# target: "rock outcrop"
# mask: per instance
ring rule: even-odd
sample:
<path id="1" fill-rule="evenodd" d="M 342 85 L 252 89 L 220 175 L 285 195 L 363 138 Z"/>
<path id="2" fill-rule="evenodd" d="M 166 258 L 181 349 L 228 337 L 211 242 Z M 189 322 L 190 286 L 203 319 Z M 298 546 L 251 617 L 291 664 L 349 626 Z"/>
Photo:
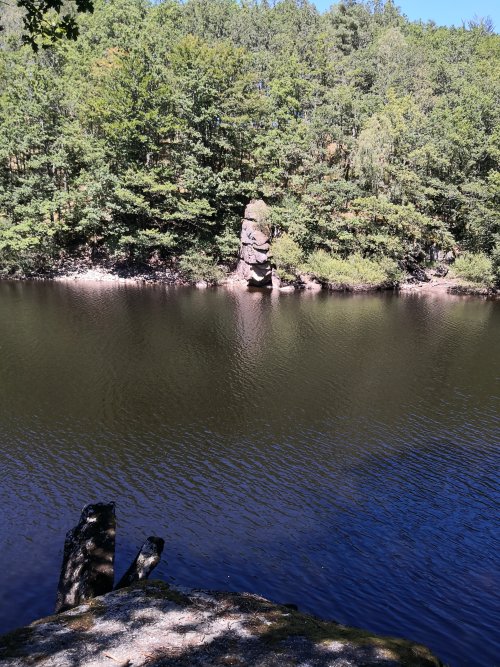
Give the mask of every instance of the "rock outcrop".
<path id="1" fill-rule="evenodd" d="M 94 597 L 104 594 L 112 590 L 114 577 L 115 539 L 116 527 L 115 504 L 111 502 L 90 504 L 83 508 L 78 525 L 68 532 L 65 539 L 63 559 L 57 593 L 56 612 L 64 611 Z"/>
<path id="2" fill-rule="evenodd" d="M 113 591 L 116 518 L 114 503 L 97 503 L 84 508 L 78 525 L 67 534 L 55 615 L 43 619 L 0 637 L 0 667 L 26 667 L 41 663 L 46 667 L 187 667 L 215 665 L 238 665 L 249 667 L 289 667 L 300 664 L 312 667 L 378 665 L 388 667 L 440 667 L 441 663 L 426 647 L 401 639 L 386 638 L 301 613 L 294 604 L 280 605 L 253 594 L 204 591 L 178 588 L 159 581 L 145 580 L 160 560 L 164 545 L 163 539 L 154 536 L 147 539 L 129 568 Z M 110 591 L 99 597 L 98 592 L 103 588 Z"/>
<path id="3" fill-rule="evenodd" d="M 59 613 L 75 607 L 96 597 L 112 591 L 114 583 L 114 574 L 116 519 L 114 502 L 104 503 L 87 504 L 82 510 L 79 523 L 66 534 L 62 566 L 58 586 L 55 612 Z M 147 579 L 160 560 L 164 545 L 163 538 L 152 536 L 145 541 L 131 565 L 117 584 L 116 588 L 126 587 L 136 582 Z"/>
<path id="4" fill-rule="evenodd" d="M 269 208 L 263 200 L 252 200 L 246 207 L 241 231 L 239 260 L 236 273 L 242 279 L 247 280 L 249 285 L 258 286 L 264 286 L 270 284 L 272 279 L 272 268 L 268 256 L 270 245 L 270 228 L 268 222 Z"/>
<path id="5" fill-rule="evenodd" d="M 124 588 L 136 582 L 142 581 L 148 578 L 153 569 L 159 564 L 164 547 L 164 539 L 150 535 L 146 540 L 132 563 L 127 571 L 116 585 L 115 589 Z"/>
<path id="6" fill-rule="evenodd" d="M 409 667 L 439 667 L 443 664 L 425 647 L 405 640 L 381 637 L 365 631 L 322 620 L 297 611 L 294 605 L 278 605 L 256 595 L 241 593 L 215 592 L 175 588 L 158 581 L 150 581 L 112 592 L 64 613 L 42 619 L 28 626 L 0 637 L 0 667 L 26 667 L 37 664 L 47 667 L 183 667 L 234 665 L 244 667 L 290 667 L 294 665 L 307 665 L 311 667 L 350 666 Z"/>

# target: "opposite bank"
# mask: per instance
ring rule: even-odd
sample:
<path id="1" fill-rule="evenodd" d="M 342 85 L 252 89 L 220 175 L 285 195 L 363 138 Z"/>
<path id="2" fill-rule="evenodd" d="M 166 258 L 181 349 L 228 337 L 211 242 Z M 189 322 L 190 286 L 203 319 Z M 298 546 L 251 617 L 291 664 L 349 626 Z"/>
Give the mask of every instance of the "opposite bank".
<path id="1" fill-rule="evenodd" d="M 237 263 L 223 267 L 210 262 L 203 253 L 193 256 L 190 263 L 161 261 L 158 257 L 151 263 L 139 264 L 114 262 L 109 258 L 98 263 L 90 256 L 62 256 L 47 271 L 13 274 L 0 272 L 0 277 L 11 279 L 40 279 L 135 282 L 174 285 L 194 285 L 200 288 L 214 286 L 271 288 L 283 292 L 292 292 L 296 290 L 317 291 L 324 289 L 335 292 L 370 292 L 384 290 L 442 293 L 494 297 L 499 295 L 500 291 L 493 283 L 493 275 L 485 282 L 471 282 L 449 270 L 456 258 L 454 251 L 445 252 L 433 246 L 427 255 L 422 249 L 416 251 L 415 258 L 398 263 L 388 258 L 364 258 L 359 255 L 343 258 L 321 250 L 315 253 L 304 262 L 302 252 L 293 239 L 286 234 L 275 238 L 270 221 L 270 209 L 263 200 L 253 200 L 246 206 L 241 225 Z M 424 260 L 431 263 L 426 269 L 421 265 Z"/>

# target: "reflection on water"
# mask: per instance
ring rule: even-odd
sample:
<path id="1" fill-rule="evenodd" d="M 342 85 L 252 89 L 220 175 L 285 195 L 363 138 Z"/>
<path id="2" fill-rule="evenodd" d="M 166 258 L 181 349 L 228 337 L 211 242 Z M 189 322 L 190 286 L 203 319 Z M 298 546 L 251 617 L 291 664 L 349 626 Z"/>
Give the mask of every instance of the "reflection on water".
<path id="1" fill-rule="evenodd" d="M 403 635 L 425 643 L 453 665 L 493 665 L 498 656 L 495 594 L 499 587 L 495 556 L 499 448 L 500 304 L 481 300 L 383 296 L 279 295 L 266 291 L 204 291 L 107 285 L 0 283 L 0 459 L 2 471 L 0 529 L 0 629 L 5 630 L 52 611 L 64 532 L 75 523 L 82 505 L 92 500 L 117 500 L 119 521 L 117 570 L 121 574 L 145 536 L 155 532 L 166 538 L 165 558 L 158 571 L 162 577 L 185 585 L 255 591 L 278 601 L 296 602 L 305 610 L 384 633 Z"/>

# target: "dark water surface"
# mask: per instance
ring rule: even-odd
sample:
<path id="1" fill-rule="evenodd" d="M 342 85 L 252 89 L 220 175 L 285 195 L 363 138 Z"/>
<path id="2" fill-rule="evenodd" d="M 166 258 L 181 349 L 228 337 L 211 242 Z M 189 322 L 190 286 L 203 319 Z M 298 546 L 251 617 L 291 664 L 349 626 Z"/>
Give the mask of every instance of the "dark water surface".
<path id="1" fill-rule="evenodd" d="M 145 536 L 155 532 L 166 539 L 165 558 L 158 575 L 182 585 L 252 591 L 338 621 L 424 642 L 453 665 L 500 665 L 497 633 L 499 628 L 498 577 L 500 303 L 453 298 L 379 296 L 277 295 L 266 292 L 201 291 L 112 285 L 0 283 L 0 630 L 7 630 L 52 611 L 65 531 L 75 524 L 85 502 L 116 499 L 118 516 L 117 570 L 120 576 Z"/>

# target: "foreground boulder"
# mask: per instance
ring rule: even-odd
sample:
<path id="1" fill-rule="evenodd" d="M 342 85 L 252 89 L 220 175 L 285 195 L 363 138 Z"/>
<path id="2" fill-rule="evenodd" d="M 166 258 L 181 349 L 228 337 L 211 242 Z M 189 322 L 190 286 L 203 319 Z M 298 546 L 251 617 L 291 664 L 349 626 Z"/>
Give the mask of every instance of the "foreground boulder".
<path id="1" fill-rule="evenodd" d="M 294 606 L 277 605 L 257 595 L 178 589 L 157 581 L 146 581 L 105 595 L 64 613 L 42 619 L 28 626 L 0 637 L 0 667 L 21 667 L 38 664 L 48 667 L 115 667 L 119 666 L 178 667 L 217 665 L 236 665 L 252 667 L 330 666 L 437 667 L 443 664 L 425 647 L 405 640 L 381 637 L 365 631 L 329 622 L 298 612 Z"/>

